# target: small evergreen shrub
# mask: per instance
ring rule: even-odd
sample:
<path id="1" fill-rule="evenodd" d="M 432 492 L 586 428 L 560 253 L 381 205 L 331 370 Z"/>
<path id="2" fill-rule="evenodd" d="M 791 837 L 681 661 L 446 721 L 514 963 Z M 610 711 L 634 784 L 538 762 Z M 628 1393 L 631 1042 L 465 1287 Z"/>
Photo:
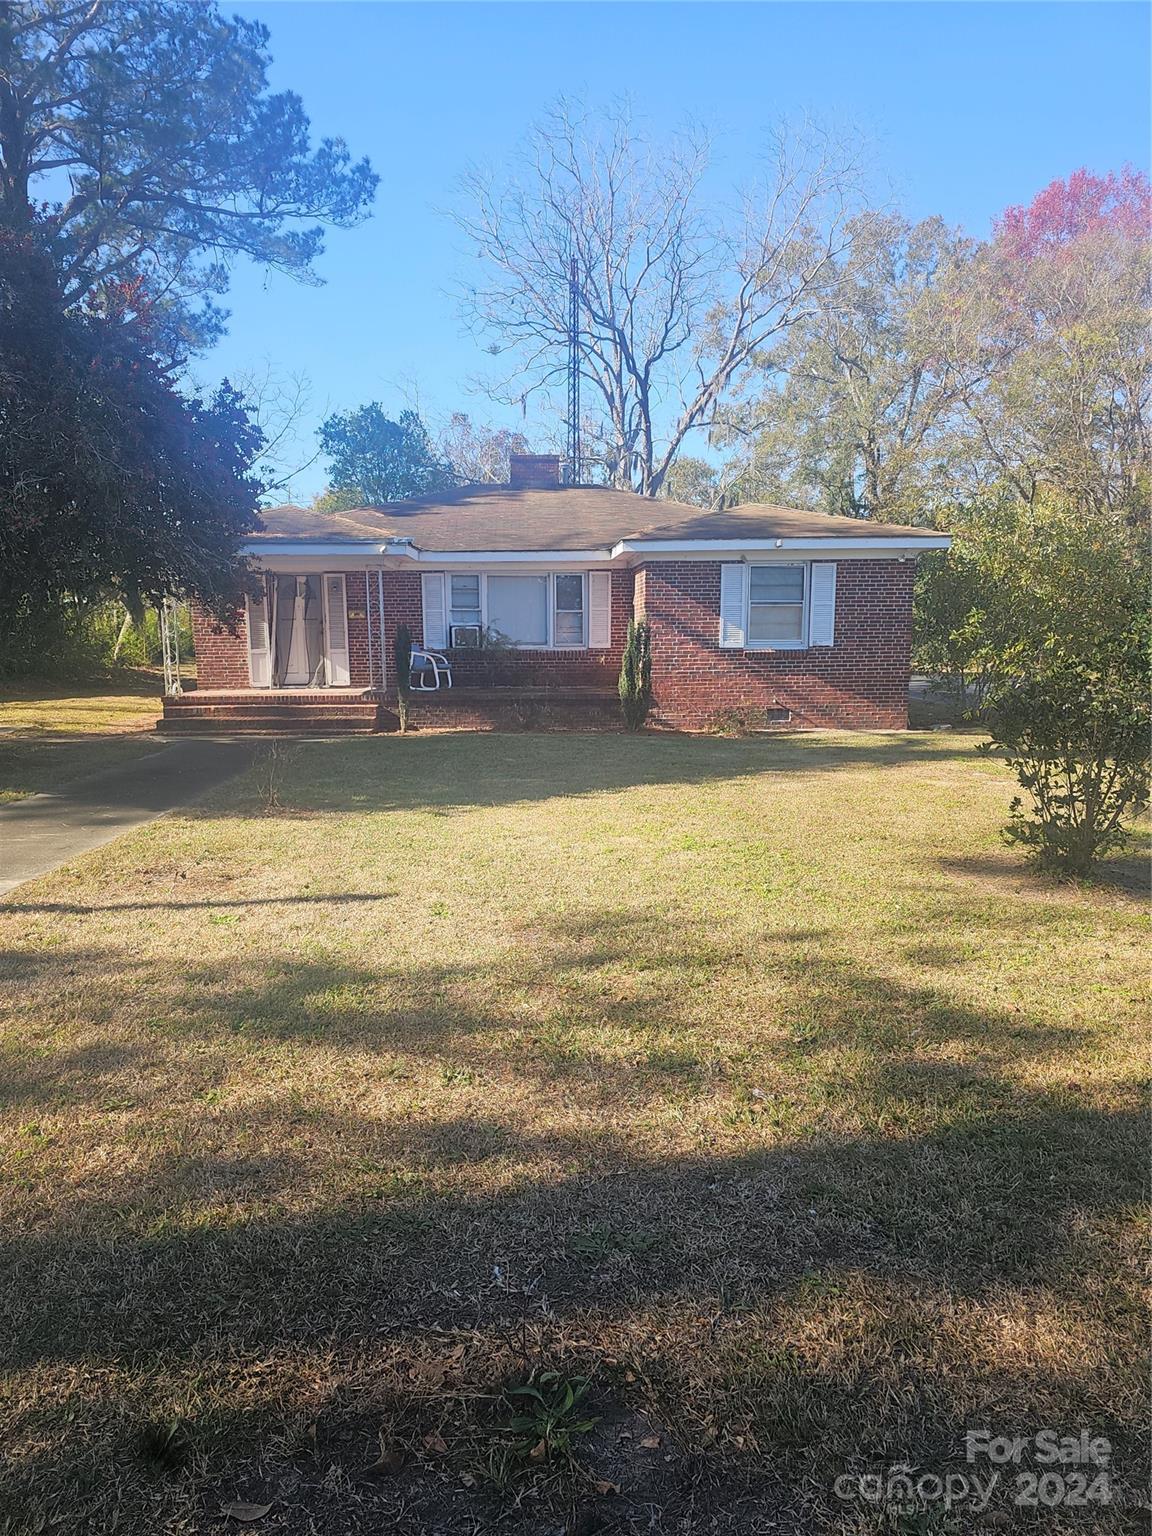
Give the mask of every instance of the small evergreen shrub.
<path id="1" fill-rule="evenodd" d="M 397 684 L 398 713 L 401 733 L 406 732 L 408 725 L 408 714 L 411 685 L 411 664 L 413 644 L 411 632 L 408 626 L 402 624 L 397 627 L 395 643 L 395 664 Z"/>
<path id="2" fill-rule="evenodd" d="M 619 682 L 619 693 L 624 721 L 628 730 L 637 731 L 643 727 L 652 706 L 651 669 L 651 642 L 649 625 L 644 621 L 631 621 L 623 654 Z"/>

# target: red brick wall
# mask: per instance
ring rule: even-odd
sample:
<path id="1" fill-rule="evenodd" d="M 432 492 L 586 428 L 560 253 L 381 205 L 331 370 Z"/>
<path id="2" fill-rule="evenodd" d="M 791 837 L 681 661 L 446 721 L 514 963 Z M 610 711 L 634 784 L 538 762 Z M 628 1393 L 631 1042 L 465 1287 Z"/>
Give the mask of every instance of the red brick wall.
<path id="1" fill-rule="evenodd" d="M 385 665 L 386 691 L 390 696 L 395 697 L 395 649 L 396 631 L 400 624 L 406 624 L 416 645 L 423 644 L 421 579 L 418 570 L 388 570 L 383 573 L 385 639 Z"/>
<path id="2" fill-rule="evenodd" d="M 427 693 L 414 692 L 410 707 L 410 725 L 412 729 L 587 731 L 619 730 L 624 729 L 616 697 L 602 698 L 560 693 L 552 697 L 538 689 L 467 690 L 454 688 Z"/>
<path id="3" fill-rule="evenodd" d="M 366 572 L 345 571 L 345 591 L 346 595 L 350 686 L 364 689 L 373 685 L 374 673 L 378 674 L 375 654 L 377 630 L 372 635 L 372 668 L 369 667 L 369 612 L 366 593 Z M 374 573 L 370 585 L 375 585 Z"/>
<path id="4" fill-rule="evenodd" d="M 821 727 L 904 728 L 911 641 L 911 608 L 914 561 L 856 560 L 837 562 L 836 645 L 801 651 L 722 651 L 718 645 L 719 561 L 652 562 L 636 571 L 613 571 L 611 648 L 601 651 L 517 651 L 500 657 L 495 676 L 470 651 L 451 652 L 456 685 L 615 687 L 630 616 L 647 616 L 653 627 L 654 722 L 682 728 L 704 728 L 726 709 L 788 709 L 795 724 Z M 248 688 L 249 680 L 245 616 L 239 612 L 231 629 L 193 603 L 192 616 L 200 688 Z M 346 572 L 351 684 L 359 688 L 378 685 L 381 664 L 376 576 Z M 402 569 L 383 572 L 386 691 L 392 692 L 396 627 L 406 622 L 418 644 L 423 640 L 420 572 Z"/>
<path id="5" fill-rule="evenodd" d="M 719 647 L 720 562 L 709 561 L 650 562 L 637 575 L 637 604 L 652 626 L 654 721 L 682 728 L 706 727 L 725 709 L 788 709 L 793 724 L 826 728 L 906 728 L 915 561 L 856 559 L 837 562 L 835 645 L 798 651 L 728 650 Z"/>
<path id="6" fill-rule="evenodd" d="M 238 611 L 231 627 L 222 624 L 197 602 L 190 604 L 198 688 L 246 688 L 250 686 L 247 641 L 247 621 L 243 610 Z"/>

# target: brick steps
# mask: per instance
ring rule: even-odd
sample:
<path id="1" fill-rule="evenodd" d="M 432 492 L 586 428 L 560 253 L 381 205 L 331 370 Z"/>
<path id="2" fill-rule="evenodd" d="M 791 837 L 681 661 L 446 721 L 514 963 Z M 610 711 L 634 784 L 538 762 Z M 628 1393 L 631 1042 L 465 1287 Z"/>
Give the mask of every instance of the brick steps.
<path id="1" fill-rule="evenodd" d="M 195 690 L 166 700 L 157 729 L 167 734 L 334 735 L 392 732 L 399 728 L 395 709 L 368 693 L 332 697 L 318 690 L 289 694 L 256 691 Z M 589 688 L 505 687 L 501 688 L 459 688 L 411 695 L 409 719 L 413 730 L 607 730 L 621 728 L 618 697 L 614 691 Z"/>
<path id="2" fill-rule="evenodd" d="M 164 700 L 162 719 L 157 724 L 157 729 L 169 734 L 225 733 L 260 734 L 365 734 L 396 729 L 398 723 L 394 714 L 367 694 L 327 698 L 317 692 L 271 696 L 254 692 L 210 695 L 194 692 Z"/>
<path id="3" fill-rule="evenodd" d="M 375 715 L 368 721 L 331 718 L 310 721 L 306 720 L 263 719 L 248 717 L 241 719 L 222 717 L 169 718 L 158 723 L 157 730 L 167 735 L 206 735 L 221 734 L 268 735 L 299 734 L 331 735 L 374 734 L 378 731 Z"/>

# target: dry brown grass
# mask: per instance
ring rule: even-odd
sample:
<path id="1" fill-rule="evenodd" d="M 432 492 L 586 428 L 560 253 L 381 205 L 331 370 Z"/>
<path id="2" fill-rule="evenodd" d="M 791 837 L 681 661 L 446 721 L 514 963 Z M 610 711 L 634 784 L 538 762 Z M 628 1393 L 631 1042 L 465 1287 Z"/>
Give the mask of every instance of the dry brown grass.
<path id="1" fill-rule="evenodd" d="M 230 1500 L 272 1505 L 254 1529 L 299 1532 L 952 1530 L 930 1510 L 913 1525 L 834 1497 L 835 1476 L 904 1460 L 939 1470 L 963 1464 L 963 1429 L 1090 1428 L 1113 1439 L 1124 1502 L 1104 1511 L 1040 1511 L 1043 1530 L 1126 1529 L 1140 1480 L 1143 1336 L 1136 1254 L 1144 1150 L 1145 907 L 1124 884 L 1058 888 L 1035 881 L 995 840 L 1010 786 L 962 737 L 820 737 L 725 742 L 684 738 L 446 736 L 301 745 L 280 773 L 281 814 L 267 815 L 254 777 L 0 902 L 3 1105 L 7 1530 L 215 1531 Z M 511 1390 L 550 1371 L 589 1388 L 574 1412 L 536 1434 L 513 1427 L 533 1400 Z"/>
<path id="2" fill-rule="evenodd" d="M 109 679 L 86 684 L 73 682 L 55 683 L 37 679 L 3 680 L 0 684 L 0 734 L 33 737 L 151 730 L 161 710 L 162 681 L 158 673 L 148 669 L 131 669 Z"/>

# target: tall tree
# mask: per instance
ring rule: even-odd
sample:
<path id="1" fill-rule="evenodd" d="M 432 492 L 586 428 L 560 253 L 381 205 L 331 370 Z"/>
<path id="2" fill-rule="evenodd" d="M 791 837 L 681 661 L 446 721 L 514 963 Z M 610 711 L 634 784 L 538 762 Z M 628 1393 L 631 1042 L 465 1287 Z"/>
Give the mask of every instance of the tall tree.
<path id="1" fill-rule="evenodd" d="M 838 280 L 824 288 L 810 314 L 794 326 L 782 346 L 762 359 L 766 385 L 756 397 L 727 411 L 719 437 L 735 447 L 741 498 L 776 500 L 849 516 L 915 522 L 931 515 L 940 487 L 939 458 L 949 449 L 944 429 L 958 395 L 952 359 L 938 347 L 930 310 L 935 293 L 970 257 L 974 247 L 936 218 L 914 224 L 896 214 L 868 212 L 850 222 L 850 247 L 836 264 Z"/>
<path id="2" fill-rule="evenodd" d="M 824 137 L 799 141 L 780 135 L 760 182 L 731 217 L 705 204 L 701 185 L 709 160 L 708 145 L 697 135 L 655 144 L 636 128 L 625 111 L 592 115 L 562 102 L 531 134 L 520 175 L 494 180 L 475 172 L 465 179 L 466 210 L 457 219 L 481 262 L 483 274 L 466 295 L 466 312 L 513 364 L 496 394 L 507 401 L 563 387 L 568 348 L 570 279 L 574 268 L 578 294 L 578 346 L 586 404 L 593 402 L 601 422 L 599 450 L 611 482 L 657 496 L 685 440 L 714 426 L 720 405 L 739 389 L 756 357 L 775 347 L 836 277 L 836 259 L 847 247 L 846 216 L 855 178 L 839 151 Z"/>
<path id="3" fill-rule="evenodd" d="M 1152 333 L 1148 327 L 1152 289 L 1151 203 L 1147 178 L 1131 173 L 1121 178 L 1078 174 L 1043 190 L 1028 208 L 1009 210 L 997 224 L 993 239 L 960 274 L 940 309 L 937 346 L 952 358 L 963 415 L 966 457 L 982 479 L 1002 478 L 1028 504 L 1052 488 L 1073 502 L 1141 521 L 1147 518 L 1152 437 Z"/>
<path id="4" fill-rule="evenodd" d="M 243 568 L 237 552 L 244 533 L 257 527 L 259 484 L 248 468 L 261 445 L 236 393 L 225 385 L 209 400 L 181 395 L 149 350 L 140 322 L 122 317 L 62 311 L 56 273 L 36 239 L 0 234 L 0 635 L 66 599 L 121 595 L 134 604 L 176 592 L 192 593 L 222 612 L 242 591 Z"/>
<path id="5" fill-rule="evenodd" d="M 533 452 L 524 434 L 505 428 L 494 428 L 474 423 L 465 412 L 453 412 L 447 426 L 439 435 L 439 450 L 451 465 L 454 474 L 462 484 L 507 483 L 510 473 L 510 457 L 514 454 L 527 454 Z"/>
<path id="6" fill-rule="evenodd" d="M 349 226 L 364 216 L 378 180 L 365 160 L 353 163 L 343 141 L 328 138 L 311 148 L 307 115 L 294 92 L 268 92 L 269 32 L 258 22 L 224 16 L 213 0 L 8 0 L 0 9 L 0 227 L 18 235 L 34 232 L 45 237 L 60 275 L 59 296 L 65 306 L 109 307 L 118 314 L 149 313 L 155 339 L 178 357 L 213 340 L 223 319 L 213 299 L 227 288 L 229 262 L 239 254 L 307 281 L 317 281 L 314 264 L 323 247 L 323 225 Z"/>
<path id="7" fill-rule="evenodd" d="M 376 401 L 352 411 L 330 415 L 322 424 L 319 435 L 322 450 L 330 461 L 330 494 L 319 501 L 320 508 L 331 511 L 353 505 L 380 505 L 393 501 L 430 494 L 455 484 L 452 468 L 434 445 L 421 417 L 412 410 L 401 411 L 398 420 L 390 420 Z"/>

